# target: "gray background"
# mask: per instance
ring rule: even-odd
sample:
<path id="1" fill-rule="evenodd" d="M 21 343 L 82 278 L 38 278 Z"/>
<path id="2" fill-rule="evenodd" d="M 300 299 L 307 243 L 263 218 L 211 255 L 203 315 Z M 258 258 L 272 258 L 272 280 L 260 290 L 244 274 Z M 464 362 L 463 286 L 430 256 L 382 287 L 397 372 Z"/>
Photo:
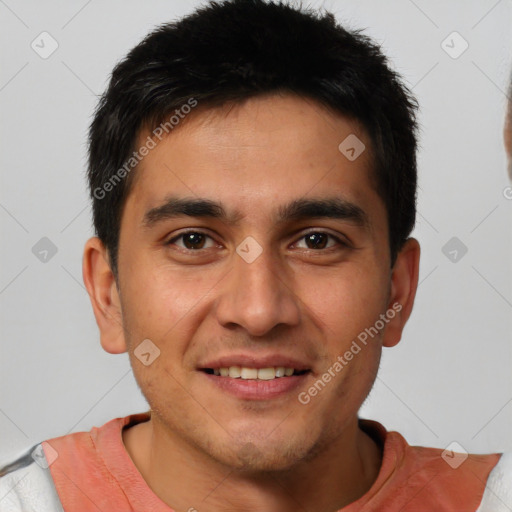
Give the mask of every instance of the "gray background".
<path id="1" fill-rule="evenodd" d="M 381 421 L 387 428 L 399 430 L 410 443 L 444 447 L 454 440 L 473 453 L 512 449 L 512 200 L 506 198 L 506 161 L 502 139 L 506 84 L 512 65 L 512 1 L 350 1 L 311 1 L 312 6 L 324 5 L 349 27 L 363 28 L 378 41 L 420 100 L 421 146 L 419 157 L 420 183 L 417 227 L 414 233 L 423 246 L 417 303 L 400 345 L 384 351 L 381 372 L 361 415 Z M 0 269 L 1 360 L 0 375 L 0 461 L 6 461 L 35 442 L 72 431 L 87 430 L 114 417 L 144 410 L 147 406 L 132 377 L 126 354 L 114 356 L 102 351 L 94 318 L 81 278 L 82 245 L 92 232 L 85 180 L 86 131 L 99 94 L 104 90 L 112 66 L 154 26 L 191 11 L 199 1 L 28 1 L 0 0 L 0 106 L 1 110 Z M 44 60 L 30 46 L 44 30 L 58 42 L 58 49 Z M 456 30 L 470 46 L 456 59 L 443 50 L 442 41 Z M 57 253 L 42 263 L 31 250 L 45 236 L 57 247 Z M 445 42 L 458 54 L 463 43 L 452 35 Z M 442 249 L 452 237 L 457 237 L 456 246 Z M 450 261 L 449 254 L 456 247 L 457 261 Z M 461 258 L 461 242 L 468 248 Z"/>

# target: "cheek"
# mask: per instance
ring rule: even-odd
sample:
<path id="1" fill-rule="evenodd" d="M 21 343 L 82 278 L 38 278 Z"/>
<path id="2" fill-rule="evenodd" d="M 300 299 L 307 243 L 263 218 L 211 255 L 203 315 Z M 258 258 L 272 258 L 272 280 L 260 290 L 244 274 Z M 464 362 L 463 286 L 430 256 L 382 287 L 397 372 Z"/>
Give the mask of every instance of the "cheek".
<path id="1" fill-rule="evenodd" d="M 340 268 L 323 275 L 311 273 L 303 277 L 298 295 L 324 326 L 328 337 L 333 337 L 341 344 L 352 341 L 360 332 L 374 324 L 387 305 L 389 283 L 386 282 L 382 275 L 370 269 L 362 269 L 352 265 L 347 265 L 346 268 Z"/>
<path id="2" fill-rule="evenodd" d="M 190 273 L 183 269 L 179 271 L 166 264 L 157 265 L 150 260 L 144 264 L 138 264 L 136 272 L 125 272 L 125 278 L 121 284 L 121 295 L 124 323 L 128 338 L 134 343 L 145 338 L 153 339 L 161 349 L 179 350 L 179 340 L 187 338 L 187 333 L 192 325 L 198 325 L 198 315 L 202 315 L 213 285 L 220 280 L 210 273 Z"/>

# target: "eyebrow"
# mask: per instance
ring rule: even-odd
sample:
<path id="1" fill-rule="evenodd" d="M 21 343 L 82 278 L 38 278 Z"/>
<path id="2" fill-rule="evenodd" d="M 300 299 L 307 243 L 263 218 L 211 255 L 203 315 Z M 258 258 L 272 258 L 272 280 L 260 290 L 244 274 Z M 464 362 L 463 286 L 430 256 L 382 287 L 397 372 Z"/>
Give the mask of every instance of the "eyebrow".
<path id="1" fill-rule="evenodd" d="M 303 220 L 311 218 L 325 218 L 343 220 L 351 222 L 358 226 L 369 228 L 370 222 L 367 214 L 361 207 L 341 197 L 337 196 L 328 198 L 297 199 L 285 205 L 280 206 L 277 211 L 277 222 L 282 223 L 293 220 Z M 150 228 L 159 223 L 169 219 L 180 217 L 210 218 L 217 219 L 233 224 L 240 220 L 243 216 L 239 211 L 233 211 L 229 215 L 221 203 L 205 198 L 183 198 L 172 196 L 167 198 L 162 205 L 152 208 L 145 213 L 143 220 L 144 227 Z"/>

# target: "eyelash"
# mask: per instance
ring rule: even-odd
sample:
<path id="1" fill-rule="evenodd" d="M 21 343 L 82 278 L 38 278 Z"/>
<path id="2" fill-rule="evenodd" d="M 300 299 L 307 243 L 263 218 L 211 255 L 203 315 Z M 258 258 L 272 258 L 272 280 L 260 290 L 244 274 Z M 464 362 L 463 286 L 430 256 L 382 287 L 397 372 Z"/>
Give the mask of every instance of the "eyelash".
<path id="1" fill-rule="evenodd" d="M 311 249 L 309 248 L 303 250 L 314 252 L 322 252 L 328 251 L 334 249 L 338 246 L 343 247 L 349 247 L 349 243 L 344 241 L 340 238 L 328 232 L 319 230 L 313 230 L 303 234 L 297 241 L 305 239 L 308 235 L 315 234 L 323 234 L 336 241 L 337 246 L 329 247 L 322 249 Z M 166 247 L 172 245 L 178 240 L 191 233 L 195 234 L 199 234 L 214 240 L 214 238 L 209 234 L 203 231 L 195 229 L 190 229 L 192 230 L 185 231 L 174 237 L 166 242 L 165 243 Z M 210 248 L 202 249 L 190 249 L 183 247 L 179 247 L 182 251 L 199 253 L 202 251 L 208 250 Z"/>

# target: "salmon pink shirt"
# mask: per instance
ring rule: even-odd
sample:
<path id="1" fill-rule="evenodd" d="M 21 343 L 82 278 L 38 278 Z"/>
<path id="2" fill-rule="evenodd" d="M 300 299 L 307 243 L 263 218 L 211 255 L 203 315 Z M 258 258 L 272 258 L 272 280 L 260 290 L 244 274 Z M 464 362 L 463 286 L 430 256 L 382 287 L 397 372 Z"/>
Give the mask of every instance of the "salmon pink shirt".
<path id="1" fill-rule="evenodd" d="M 122 429 L 150 419 L 148 412 L 111 420 L 101 427 L 48 440 L 38 445 L 26 455 L 8 467 L 0 479 L 0 511 L 5 512 L 151 512 L 175 512 L 154 494 L 137 469 L 125 448 L 122 438 Z M 378 422 L 360 419 L 359 426 L 377 442 L 383 451 L 382 464 L 377 478 L 369 491 L 358 500 L 343 508 L 340 512 L 495 512 L 512 510 L 512 494 L 510 454 L 463 455 L 434 448 L 410 446 L 398 432 L 389 432 Z M 195 505 L 200 512 L 201 502 Z"/>

